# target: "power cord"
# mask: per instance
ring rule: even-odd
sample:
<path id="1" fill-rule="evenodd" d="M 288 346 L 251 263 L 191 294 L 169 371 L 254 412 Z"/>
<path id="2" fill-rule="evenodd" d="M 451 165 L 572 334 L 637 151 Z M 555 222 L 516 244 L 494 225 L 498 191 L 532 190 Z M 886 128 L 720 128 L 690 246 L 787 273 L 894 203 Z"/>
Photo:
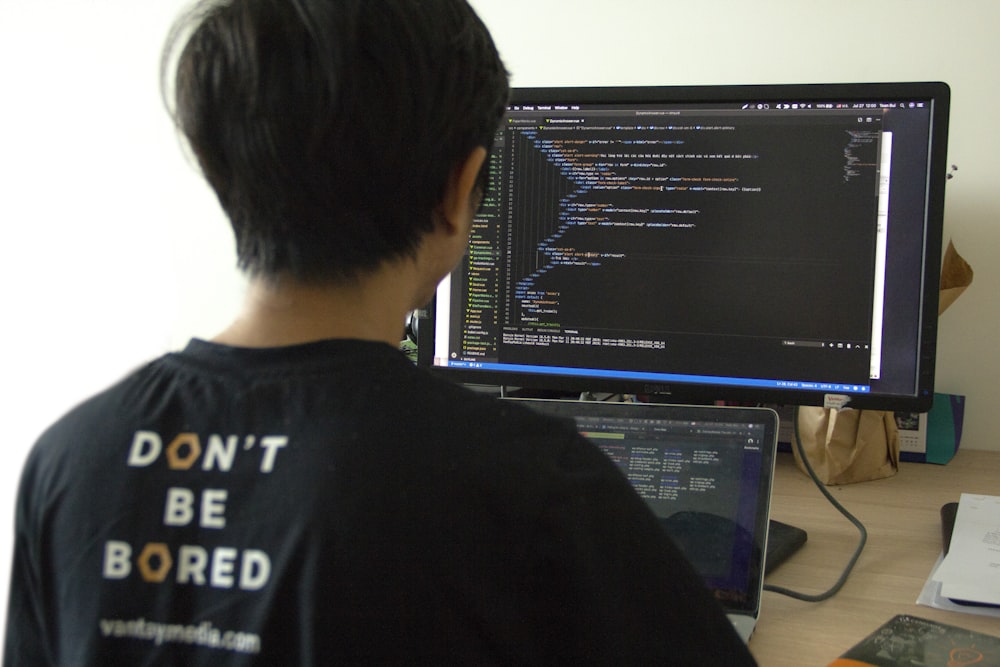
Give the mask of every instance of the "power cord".
<path id="1" fill-rule="evenodd" d="M 832 505 L 858 529 L 860 536 L 858 544 L 854 552 L 839 578 L 830 589 L 822 593 L 816 594 L 806 594 L 783 587 L 765 584 L 763 589 L 807 602 L 819 602 L 834 596 L 844 585 L 860 556 L 867 541 L 867 530 L 861 522 L 837 501 L 818 477 L 805 454 L 801 441 L 798 425 L 798 406 L 793 409 L 794 439 L 798 453 L 808 474 L 815 484 Z"/>

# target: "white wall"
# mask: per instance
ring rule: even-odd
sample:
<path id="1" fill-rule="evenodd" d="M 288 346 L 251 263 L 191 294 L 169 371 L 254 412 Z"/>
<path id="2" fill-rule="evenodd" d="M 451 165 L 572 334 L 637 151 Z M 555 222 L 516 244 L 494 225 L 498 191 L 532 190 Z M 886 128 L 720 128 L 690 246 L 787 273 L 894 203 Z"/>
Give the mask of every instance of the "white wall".
<path id="1" fill-rule="evenodd" d="M 4 425 L 3 445 L 6 464 L 0 470 L 0 621 L 5 610 L 16 480 L 25 454 L 38 433 L 74 403 L 120 377 L 126 371 L 195 333 L 207 336 L 220 328 L 239 303 L 240 286 L 229 231 L 212 195 L 180 150 L 158 92 L 159 49 L 181 0 L 93 0 L 0 0 L 0 310 L 0 416 Z"/>
<path id="2" fill-rule="evenodd" d="M 0 5 L 0 219 L 4 241 L 0 243 L 0 354 L 3 360 L 1 401 L 7 462 L 0 476 L 0 600 L 5 600 L 15 486 L 18 470 L 30 443 L 45 426 L 73 404 L 156 353 L 179 346 L 191 335 L 210 335 L 222 327 L 238 306 L 241 289 L 228 230 L 213 198 L 181 153 L 157 93 L 159 46 L 182 0 L 48 0 L 1 0 Z M 786 0 L 675 2 L 660 0 L 472 0 L 492 30 L 518 85 L 759 83 L 944 79 L 954 87 L 950 159 L 960 170 L 948 187 L 946 233 L 977 271 L 974 286 L 944 317 L 940 331 L 938 387 L 968 396 L 964 447 L 997 449 L 990 406 L 1000 403 L 1000 360 L 990 335 L 1000 320 L 1000 268 L 990 265 L 1000 244 L 1000 190 L 993 181 L 1000 153 L 995 118 L 1000 108 L 994 70 L 1000 63 L 1000 43 L 993 34 L 1000 23 L 1000 2 L 975 0 L 944 3 L 925 0 L 848 0 L 817 2 Z"/>

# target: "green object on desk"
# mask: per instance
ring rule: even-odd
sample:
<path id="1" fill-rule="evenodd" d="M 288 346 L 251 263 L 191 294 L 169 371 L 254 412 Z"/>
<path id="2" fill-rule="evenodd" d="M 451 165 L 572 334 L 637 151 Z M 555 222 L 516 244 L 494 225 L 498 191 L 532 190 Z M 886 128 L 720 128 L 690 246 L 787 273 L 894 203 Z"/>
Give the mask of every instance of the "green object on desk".
<path id="1" fill-rule="evenodd" d="M 958 450 L 960 444 L 964 411 L 964 396 L 959 395 L 936 393 L 933 406 L 928 415 L 927 424 L 927 440 L 926 463 L 947 464 Z"/>

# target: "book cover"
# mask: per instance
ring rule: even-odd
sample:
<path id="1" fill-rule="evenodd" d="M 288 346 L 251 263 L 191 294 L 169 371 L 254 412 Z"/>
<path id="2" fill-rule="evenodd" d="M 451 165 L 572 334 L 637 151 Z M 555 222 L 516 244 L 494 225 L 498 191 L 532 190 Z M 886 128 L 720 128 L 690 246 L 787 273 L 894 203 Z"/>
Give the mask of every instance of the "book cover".
<path id="1" fill-rule="evenodd" d="M 1000 667 L 1000 637 L 993 636 L 909 615 L 897 615 L 830 664 L 829 667 Z"/>

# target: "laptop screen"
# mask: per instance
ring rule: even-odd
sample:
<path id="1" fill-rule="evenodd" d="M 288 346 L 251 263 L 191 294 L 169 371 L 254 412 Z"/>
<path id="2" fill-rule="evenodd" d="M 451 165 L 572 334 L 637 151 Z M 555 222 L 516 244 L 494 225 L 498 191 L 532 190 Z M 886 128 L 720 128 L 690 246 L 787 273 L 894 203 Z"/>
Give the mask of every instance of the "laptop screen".
<path id="1" fill-rule="evenodd" d="M 768 409 L 534 400 L 526 401 L 539 411 L 574 419 L 579 431 L 603 450 L 616 463 L 652 510 L 728 611 L 756 611 L 762 580 L 775 442 L 776 415 Z"/>

